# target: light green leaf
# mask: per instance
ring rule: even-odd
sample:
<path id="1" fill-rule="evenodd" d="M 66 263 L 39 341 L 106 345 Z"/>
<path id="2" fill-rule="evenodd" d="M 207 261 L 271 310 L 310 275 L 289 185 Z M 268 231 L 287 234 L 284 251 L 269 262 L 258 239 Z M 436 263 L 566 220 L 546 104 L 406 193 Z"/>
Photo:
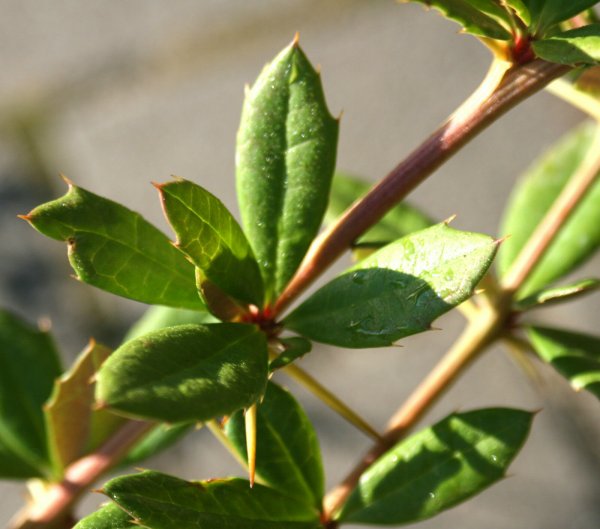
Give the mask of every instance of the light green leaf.
<path id="1" fill-rule="evenodd" d="M 277 357 L 270 362 L 269 369 L 271 371 L 282 368 L 288 365 L 311 351 L 312 347 L 312 343 L 308 340 L 302 337 L 291 337 L 278 340 L 285 349 Z"/>
<path id="2" fill-rule="evenodd" d="M 135 521 L 122 509 L 112 502 L 104 506 L 96 512 L 86 517 L 76 524 L 73 529 L 132 529 L 145 527 L 133 522 Z"/>
<path id="3" fill-rule="evenodd" d="M 98 376 L 96 396 L 99 402 L 113 410 L 126 415 L 169 422 L 202 421 L 229 414 L 256 402 L 264 392 L 267 380 L 267 348 L 265 335 L 255 326 L 235 323 L 220 323 L 205 325 L 183 325 L 152 332 L 122 345 L 103 365 Z"/>
<path id="4" fill-rule="evenodd" d="M 508 12 L 497 1 L 491 0 L 399 0 L 403 2 L 417 2 L 436 9 L 445 17 L 454 21 L 461 25 L 465 32 L 479 36 L 502 40 L 507 40 L 511 38 L 512 21 Z"/>
<path id="5" fill-rule="evenodd" d="M 570 65 L 596 65 L 600 64 L 600 24 L 593 24 L 557 34 L 545 39 L 532 42 L 533 49 L 537 56 L 551 62 Z"/>
<path id="6" fill-rule="evenodd" d="M 57 350 L 49 334 L 31 326 L 5 310 L 0 310 L 0 477 L 9 478 L 23 478 L 49 476 L 51 467 L 46 440 L 46 432 L 42 407 L 50 395 L 55 379 L 61 374 L 61 368 Z"/>
<path id="7" fill-rule="evenodd" d="M 194 268 L 180 251 L 174 248 L 166 236 L 136 213 L 119 204 L 98 196 L 69 183 L 69 190 L 65 196 L 37 207 L 25 217 L 35 229 L 47 236 L 68 243 L 69 260 L 79 279 L 89 284 L 118 295 L 151 304 L 158 304 L 198 310 L 206 310 L 195 287 Z"/>
<path id="8" fill-rule="evenodd" d="M 576 391 L 586 389 L 600 399 L 600 337 L 564 330 L 532 326 L 528 330 L 528 336 L 534 348 L 543 360 L 549 363 L 568 380 Z"/>
<path id="9" fill-rule="evenodd" d="M 273 383 L 269 383 L 264 399 L 258 407 L 256 472 L 265 483 L 285 494 L 312 504 L 317 510 L 321 508 L 324 491 L 324 478 L 319 443 L 312 425 L 301 407 L 289 392 Z M 247 460 L 245 427 L 243 414 L 240 410 L 226 422 L 225 431 L 240 455 Z"/>
<path id="10" fill-rule="evenodd" d="M 505 476 L 507 468 L 522 446 L 530 430 L 533 414 L 515 409 L 495 408 L 451 415 L 435 425 L 411 436 L 398 444 L 384 455 L 362 475 L 358 484 L 335 518 L 343 523 L 361 523 L 383 525 L 403 524 L 429 518 L 473 496 Z"/>
<path id="11" fill-rule="evenodd" d="M 519 311 L 526 311 L 546 305 L 551 305 L 562 302 L 568 301 L 585 294 L 590 293 L 600 288 L 600 279 L 584 279 L 571 284 L 543 289 L 519 301 L 515 305 L 515 309 Z"/>
<path id="12" fill-rule="evenodd" d="M 57 477 L 61 479 L 63 470 L 71 463 L 83 455 L 90 438 L 92 417 L 93 413 L 92 407 L 94 400 L 94 387 L 92 379 L 99 367 L 111 353 L 110 349 L 92 340 L 77 359 L 71 368 L 55 381 L 52 394 L 44 409 L 50 455 Z"/>
<path id="13" fill-rule="evenodd" d="M 121 466 L 128 466 L 133 465 L 150 457 L 173 445 L 194 428 L 194 425 L 190 423 L 180 423 L 175 425 L 165 424 L 160 424 L 155 428 L 132 448 L 126 457 L 121 463 Z"/>
<path id="14" fill-rule="evenodd" d="M 272 489 L 256 484 L 251 489 L 247 481 L 239 479 L 212 480 L 207 482 L 190 482 L 153 471 L 147 471 L 139 474 L 115 478 L 104 486 L 103 491 L 121 507 L 148 529 L 249 529 L 317 529 L 321 527 L 318 521 L 318 512 L 310 506 Z"/>
<path id="15" fill-rule="evenodd" d="M 380 221 L 357 240 L 357 244 L 386 244 L 408 234 L 428 227 L 433 224 L 432 220 L 416 208 L 404 202 L 391 209 Z M 324 222 L 329 225 L 338 218 L 352 203 L 365 194 L 371 187 L 368 183 L 357 178 L 340 173 L 336 173 L 333 179 L 330 199 Z"/>
<path id="16" fill-rule="evenodd" d="M 177 236 L 177 245 L 202 272 L 205 277 L 235 299 L 262 307 L 263 295 L 263 285 L 260 271 L 249 244 L 241 228 L 220 200 L 201 187 L 189 181 L 180 179 L 158 186 L 160 192 L 165 213 Z"/>
<path id="17" fill-rule="evenodd" d="M 434 320 L 468 298 L 491 264 L 497 248 L 496 242 L 488 236 L 454 230 L 444 224 L 440 224 L 409 235 L 381 249 L 318 290 L 284 320 L 285 326 L 313 340 L 353 348 L 386 346 L 403 337 L 427 330 Z"/>
<path id="18" fill-rule="evenodd" d="M 238 198 L 244 227 L 259 263 L 265 283 L 267 303 L 271 302 L 286 285 L 296 270 L 318 230 L 326 208 L 330 185 L 335 165 L 338 130 L 338 122 L 330 115 L 326 105 L 319 75 L 313 68 L 295 40 L 266 66 L 246 96 L 237 141 L 236 169 Z"/>
<path id="19" fill-rule="evenodd" d="M 597 4 L 598 0 L 522 0 L 528 8 L 531 18 L 531 34 L 538 36 L 545 34 L 547 30 L 558 23 L 566 20 Z"/>
<path id="20" fill-rule="evenodd" d="M 499 272 L 501 276 L 506 274 L 538 225 L 584 159 L 594 142 L 594 138 L 597 133 L 596 128 L 593 124 L 584 124 L 568 134 L 532 165 L 514 191 L 509 202 L 501 230 L 501 234 L 510 236 L 500 247 L 498 262 Z M 526 297 L 572 271 L 581 264 L 597 250 L 600 244 L 600 178 L 595 183 L 563 226 L 532 274 L 519 291 L 519 297 Z"/>

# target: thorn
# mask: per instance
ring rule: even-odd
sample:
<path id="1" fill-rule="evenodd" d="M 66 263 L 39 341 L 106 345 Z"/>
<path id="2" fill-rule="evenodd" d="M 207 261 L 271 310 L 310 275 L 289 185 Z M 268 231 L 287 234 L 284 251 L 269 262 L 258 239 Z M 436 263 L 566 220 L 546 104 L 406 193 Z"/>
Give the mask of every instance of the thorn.
<path id="1" fill-rule="evenodd" d="M 512 236 L 510 234 L 494 240 L 494 244 L 500 245 Z"/>
<path id="2" fill-rule="evenodd" d="M 30 212 L 29 214 L 21 215 L 22 214 L 17 215 L 17 217 L 23 220 L 30 222 L 32 221 L 33 217 Z"/>
<path id="3" fill-rule="evenodd" d="M 256 463 L 256 440 L 257 432 L 256 428 L 257 416 L 257 404 L 255 404 L 246 410 L 244 415 L 245 421 L 246 445 L 247 453 L 250 488 L 253 488 L 255 479 Z"/>
<path id="4" fill-rule="evenodd" d="M 300 35 L 298 31 L 296 31 L 293 40 L 291 44 L 291 46 L 295 48 L 299 47 L 299 43 Z"/>
<path id="5" fill-rule="evenodd" d="M 439 327 L 433 326 L 430 325 L 429 328 L 430 331 L 442 331 L 443 329 Z"/>
<path id="6" fill-rule="evenodd" d="M 446 225 L 448 225 L 456 219 L 457 215 L 458 214 L 453 214 L 442 222 Z"/>
<path id="7" fill-rule="evenodd" d="M 244 86 L 244 96 L 247 97 L 248 97 L 251 89 L 249 84 L 247 82 Z"/>
<path id="8" fill-rule="evenodd" d="M 484 288 L 478 288 L 480 289 L 475 289 L 474 292 L 475 295 L 480 295 L 486 292 L 486 289 Z"/>
<path id="9" fill-rule="evenodd" d="M 105 494 L 105 493 L 104 489 L 100 488 L 101 489 L 90 489 L 90 492 L 94 493 Z"/>
<path id="10" fill-rule="evenodd" d="M 52 328 L 52 324 L 51 319 L 47 316 L 43 316 L 38 319 L 37 324 L 39 331 L 47 333 L 48 331 L 49 333 Z"/>
<path id="11" fill-rule="evenodd" d="M 161 191 L 163 186 L 166 184 L 161 184 L 157 182 L 151 181 L 151 185 L 157 189 L 159 191 Z"/>
<path id="12" fill-rule="evenodd" d="M 340 122 L 344 114 L 344 110 L 342 109 L 339 114 L 337 118 L 335 119 L 339 122 Z"/>
<path id="13" fill-rule="evenodd" d="M 74 182 L 67 177 L 67 176 L 62 173 L 59 174 L 59 175 L 68 186 L 70 188 L 74 187 L 75 186 Z"/>

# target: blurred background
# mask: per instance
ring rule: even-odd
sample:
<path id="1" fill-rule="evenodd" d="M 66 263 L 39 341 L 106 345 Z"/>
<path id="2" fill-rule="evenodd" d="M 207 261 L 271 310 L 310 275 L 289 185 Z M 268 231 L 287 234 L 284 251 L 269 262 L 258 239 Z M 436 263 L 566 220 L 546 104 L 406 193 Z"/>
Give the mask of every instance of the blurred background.
<path id="1" fill-rule="evenodd" d="M 164 181 L 175 174 L 195 181 L 219 196 L 237 214 L 234 186 L 234 149 L 244 84 L 252 82 L 262 67 L 300 31 L 302 46 L 313 63 L 320 64 L 329 106 L 334 115 L 342 113 L 338 168 L 374 181 L 385 174 L 454 110 L 482 79 L 491 57 L 474 38 L 458 34 L 457 26 L 416 5 L 398 5 L 391 0 L 227 0 L 169 0 L 125 0 L 108 2 L 0 0 L 0 304 L 33 322 L 49 320 L 66 361 L 73 358 L 91 337 L 115 347 L 127 328 L 146 309 L 143 305 L 103 293 L 71 279 L 65 245 L 41 236 L 15 216 L 66 192 L 59 172 L 91 191 L 121 202 L 167 230 L 151 181 Z M 600 526 L 600 409 L 590 394 L 575 395 L 563 381 L 547 369 L 534 385 L 499 347 L 482 357 L 422 422 L 427 425 L 453 411 L 489 406 L 510 406 L 542 410 L 535 420 L 532 436 L 510 470 L 511 477 L 468 502 L 419 525 L 422 529 L 448 527 L 467 529 L 589 529 Z M 413 193 L 411 200 L 438 220 L 457 214 L 456 227 L 495 235 L 511 186 L 530 161 L 584 116 L 553 97 L 542 92 L 496 123 Z M 301 363 L 379 428 L 451 344 L 464 323 L 454 312 L 436 322 L 442 330 L 404 340 L 402 348 L 345 351 L 319 346 Z M 227 453 L 203 430 L 143 465 L 194 480 L 241 473 Z M 298 388 L 297 394 L 318 428 L 330 487 L 341 479 L 371 442 Z M 599 295 L 545 312 L 538 317 L 565 327 L 587 331 L 598 331 Z M 25 488 L 18 483 L 0 482 L 0 527 L 21 506 Z M 81 505 L 80 515 L 95 509 L 103 498 L 92 493 Z M 576 274 L 580 277 L 598 275 L 598 259 Z"/>

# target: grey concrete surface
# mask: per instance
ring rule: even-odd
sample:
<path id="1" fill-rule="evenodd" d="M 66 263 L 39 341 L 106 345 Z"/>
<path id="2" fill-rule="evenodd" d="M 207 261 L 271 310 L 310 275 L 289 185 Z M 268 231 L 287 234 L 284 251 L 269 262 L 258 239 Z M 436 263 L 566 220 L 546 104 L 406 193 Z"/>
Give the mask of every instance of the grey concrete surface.
<path id="1" fill-rule="evenodd" d="M 91 335 L 112 345 L 145 307 L 105 294 L 71 280 L 63 245 L 44 239 L 14 216 L 64 191 L 59 172 L 92 191 L 123 202 L 166 229 L 154 189 L 148 184 L 176 174 L 200 182 L 236 211 L 234 188 L 234 143 L 245 83 L 252 82 L 262 66 L 300 30 L 303 49 L 321 68 L 329 105 L 334 115 L 343 111 L 337 167 L 374 180 L 381 177 L 442 121 L 477 86 L 489 63 L 488 53 L 473 38 L 457 34 L 457 26 L 415 5 L 398 5 L 390 0 L 295 0 L 161 1 L 151 0 L 36 2 L 32 0 L 0 0 L 0 302 L 32 320 L 49 317 L 66 358 L 72 358 Z M 423 421 L 426 425 L 450 412 L 488 406 L 511 406 L 540 410 L 530 439 L 510 470 L 511 477 L 472 500 L 418 526 L 422 528 L 503 529 L 591 529 L 600 526 L 600 435 L 598 402 L 587 394 L 574 395 L 559 378 L 544 370 L 542 383 L 534 386 L 499 348 L 480 359 Z M 412 200 L 440 220 L 457 213 L 456 227 L 495 234 L 508 193 L 517 177 L 538 153 L 583 116 L 543 92 L 520 106 L 477 139 L 414 192 Z M 350 351 L 319 347 L 302 363 L 379 427 L 435 363 L 464 325 L 459 315 L 451 314 L 437 322 L 443 330 L 403 340 L 403 348 Z M 316 424 L 322 445 L 330 487 L 342 478 L 370 442 L 299 388 L 297 393 Z M 202 431 L 145 465 L 195 480 L 240 472 L 206 432 Z M 598 295 L 568 308 L 556 308 L 539 317 L 565 327 L 598 331 Z M 2 482 L 0 486 L 0 526 L 19 508 L 24 490 L 21 485 Z M 82 503 L 80 514 L 91 511 L 102 500 L 93 494 Z M 599 275 L 597 259 L 576 275 Z"/>

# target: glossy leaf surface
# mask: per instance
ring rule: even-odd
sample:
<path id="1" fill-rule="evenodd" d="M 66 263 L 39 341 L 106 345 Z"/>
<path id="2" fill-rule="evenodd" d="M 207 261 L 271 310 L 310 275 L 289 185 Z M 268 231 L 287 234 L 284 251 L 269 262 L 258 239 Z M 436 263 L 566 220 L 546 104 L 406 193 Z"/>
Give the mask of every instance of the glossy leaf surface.
<path id="1" fill-rule="evenodd" d="M 572 65 L 596 65 L 600 64 L 600 24 L 593 24 L 557 34 L 545 39 L 537 41 L 532 44 L 534 50 L 537 56 L 551 62 Z"/>
<path id="2" fill-rule="evenodd" d="M 401 0 L 405 2 L 412 1 L 432 7 L 439 11 L 443 16 L 456 22 L 468 33 L 480 36 L 503 40 L 507 40 L 511 37 L 510 30 L 512 25 L 509 14 L 497 1 L 491 0 Z"/>
<path id="3" fill-rule="evenodd" d="M 386 244 L 410 233 L 429 227 L 434 222 L 415 207 L 403 202 L 391 209 L 380 221 L 356 241 L 360 244 Z M 352 203 L 365 194 L 371 187 L 366 181 L 340 173 L 336 173 L 333 180 L 329 204 L 325 216 L 325 223 L 330 224 L 340 216 Z"/>
<path id="4" fill-rule="evenodd" d="M 596 279 L 585 279 L 570 284 L 549 288 L 543 289 L 521 300 L 515 304 L 516 310 L 523 311 L 542 306 L 554 304 L 572 300 L 572 299 L 592 292 L 600 288 L 600 280 Z"/>
<path id="5" fill-rule="evenodd" d="M 90 438 L 92 423 L 94 396 L 94 386 L 92 382 L 92 378 L 101 365 L 111 353 L 110 349 L 98 343 L 91 341 L 69 370 L 56 380 L 51 397 L 44 408 L 50 454 L 58 476 L 62 475 L 62 470 L 69 464 L 83 455 Z"/>
<path id="6" fill-rule="evenodd" d="M 526 173 L 511 197 L 501 231 L 503 235 L 511 235 L 500 247 L 498 262 L 499 271 L 501 276 L 507 273 L 538 224 L 543 218 L 570 178 L 580 165 L 593 143 L 594 136 L 597 132 L 594 125 L 586 124 L 569 133 L 536 162 Z M 520 296 L 525 297 L 574 270 L 597 250 L 600 244 L 600 180 L 598 178 L 574 212 L 564 224 L 538 265 L 520 291 Z"/>
<path id="7" fill-rule="evenodd" d="M 49 334 L 31 326 L 7 311 L 0 310 L 0 476 L 6 478 L 25 478 L 50 475 L 50 464 L 46 440 L 46 432 L 42 408 L 51 393 L 55 378 L 61 374 L 61 368 L 57 350 Z"/>
<path id="8" fill-rule="evenodd" d="M 545 33 L 547 29 L 558 23 L 568 19 L 595 5 L 598 0 L 523 0 L 523 2 L 528 8 L 531 19 L 531 33 L 537 35 L 541 35 Z"/>
<path id="9" fill-rule="evenodd" d="M 220 200 L 201 187 L 189 181 L 181 179 L 158 186 L 166 215 L 177 236 L 177 245 L 202 272 L 204 276 L 226 293 L 241 301 L 261 306 L 263 299 L 263 285 L 260 271 L 249 244 L 240 226 Z"/>
<path id="10" fill-rule="evenodd" d="M 103 364 L 98 376 L 96 396 L 99 402 L 118 412 L 137 417 L 160 420 L 168 422 L 201 421 L 228 414 L 252 404 L 262 396 L 267 382 L 267 349 L 265 335 L 254 326 L 241 324 L 220 323 L 205 325 L 181 325 L 149 333 L 123 345 Z"/>
<path id="11" fill-rule="evenodd" d="M 409 523 L 428 518 L 469 498 L 504 477 L 509 465 L 523 444 L 529 432 L 533 415 L 527 412 L 513 409 L 496 408 L 451 415 L 435 425 L 413 435 L 392 448 L 362 475 L 358 484 L 336 517 L 340 522 L 386 525 Z"/>
<path id="12" fill-rule="evenodd" d="M 269 370 L 272 371 L 282 368 L 298 359 L 311 351 L 312 345 L 310 341 L 302 337 L 291 337 L 289 338 L 279 339 L 284 348 L 280 355 L 271 361 L 269 365 Z"/>
<path id="13" fill-rule="evenodd" d="M 576 391 L 586 389 L 600 399 L 600 337 L 558 329 L 539 327 L 529 327 L 528 332 L 529 338 L 534 348 L 543 359 L 550 364 L 568 380 Z"/>
<path id="14" fill-rule="evenodd" d="M 313 340 L 348 347 L 369 347 L 386 346 L 403 337 L 427 330 L 434 320 L 469 297 L 493 260 L 497 245 L 489 236 L 455 230 L 441 224 L 412 234 L 384 247 L 321 288 L 284 320 L 286 326 Z"/>
<path id="15" fill-rule="evenodd" d="M 246 96 L 237 141 L 236 169 L 238 198 L 244 227 L 259 263 L 267 292 L 267 301 L 271 301 L 285 286 L 297 268 L 319 228 L 325 211 L 335 164 L 338 129 L 338 122 L 330 115 L 326 105 L 319 75 L 314 69 L 295 40 L 266 66 Z"/>
<path id="16" fill-rule="evenodd" d="M 86 517 L 76 524 L 73 529 L 131 529 L 140 528 L 140 525 L 134 524 L 132 518 L 122 509 L 112 502 L 104 506 L 94 513 Z"/>
<path id="17" fill-rule="evenodd" d="M 257 475 L 267 484 L 289 496 L 300 499 L 320 510 L 324 489 L 324 478 L 320 450 L 317 437 L 312 425 L 301 407 L 288 391 L 273 383 L 269 383 L 264 399 L 258 407 L 257 428 L 257 450 L 256 465 Z M 225 431 L 241 456 L 246 459 L 246 441 L 243 412 L 237 412 L 226 422 Z"/>
<path id="18" fill-rule="evenodd" d="M 33 227 L 48 237 L 67 242 L 69 259 L 78 279 L 112 293 L 143 302 L 199 310 L 204 310 L 204 306 L 197 293 L 194 276 L 194 268 L 180 251 L 174 248 L 166 236 L 136 213 L 119 204 L 69 184 L 69 190 L 63 197 L 35 208 L 26 217 Z"/>
<path id="19" fill-rule="evenodd" d="M 103 491 L 142 525 L 150 529 L 181 529 L 185 528 L 206 529 L 314 529 L 320 528 L 317 511 L 309 506 L 272 489 L 256 484 L 251 489 L 247 480 L 235 479 L 214 480 L 207 482 L 190 482 L 156 472 L 148 471 L 139 474 L 115 478 L 104 486 Z"/>

